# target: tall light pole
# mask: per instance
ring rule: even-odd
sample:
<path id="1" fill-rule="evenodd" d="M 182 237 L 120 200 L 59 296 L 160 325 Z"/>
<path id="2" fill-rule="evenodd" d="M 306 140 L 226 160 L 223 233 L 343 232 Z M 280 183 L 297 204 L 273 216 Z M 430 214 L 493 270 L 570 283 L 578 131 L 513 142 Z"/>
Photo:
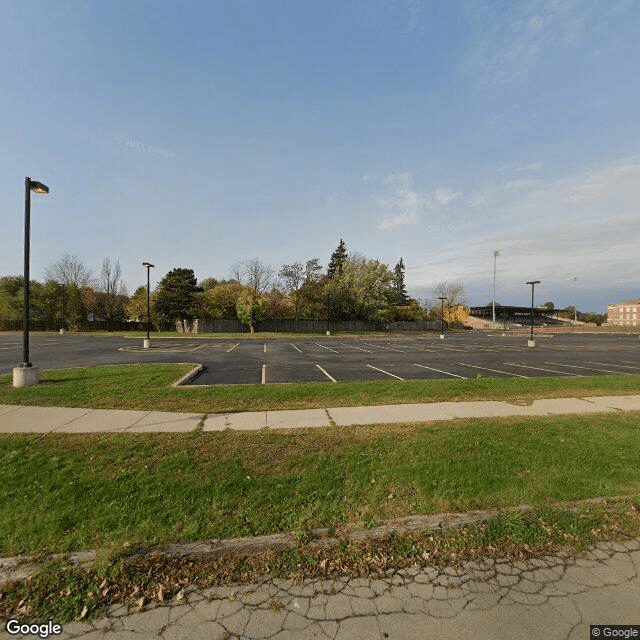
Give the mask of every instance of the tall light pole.
<path id="1" fill-rule="evenodd" d="M 30 309 L 29 300 L 29 289 L 30 237 L 30 211 L 31 191 L 42 194 L 49 194 L 49 188 L 42 183 L 25 177 L 25 211 L 24 234 L 24 271 L 23 294 L 23 357 L 21 365 L 13 369 L 13 387 L 27 387 L 39 383 L 39 375 L 38 368 L 33 366 L 29 359 L 29 313 Z"/>
<path id="2" fill-rule="evenodd" d="M 575 276 L 573 277 L 574 285 L 574 330 L 575 332 L 575 327 L 577 323 L 577 279 L 579 279 Z"/>
<path id="3" fill-rule="evenodd" d="M 66 299 L 65 294 L 65 284 L 63 281 L 61 284 L 62 304 L 62 308 L 61 312 L 62 316 L 61 319 L 61 323 L 60 334 L 64 334 L 66 330 L 65 329 L 65 303 Z"/>
<path id="4" fill-rule="evenodd" d="M 142 265 L 147 268 L 147 336 L 145 341 L 144 339 L 143 348 L 150 348 L 151 344 L 150 339 L 150 268 L 154 268 L 154 265 L 148 262 L 143 262 Z"/>
<path id="5" fill-rule="evenodd" d="M 528 347 L 535 347 L 535 342 L 533 338 L 533 330 L 534 322 L 533 324 L 534 304 L 534 288 L 536 284 L 540 284 L 540 281 L 529 281 L 525 284 L 530 284 L 532 287 L 531 315 L 531 331 L 530 338 L 528 342 Z"/>
<path id="6" fill-rule="evenodd" d="M 326 335 L 329 336 L 330 334 L 330 316 L 332 299 L 332 295 L 330 292 L 327 296 L 327 326 Z"/>
<path id="7" fill-rule="evenodd" d="M 496 287 L 496 259 L 500 254 L 500 250 L 495 250 L 493 255 L 494 255 L 493 280 L 493 287 L 492 310 L 492 328 L 494 328 L 496 320 L 495 315 L 495 309 Z"/>
<path id="8" fill-rule="evenodd" d="M 437 298 L 441 300 L 441 329 L 440 338 L 444 340 L 444 301 L 447 299 L 446 296 L 440 296 L 442 297 Z"/>

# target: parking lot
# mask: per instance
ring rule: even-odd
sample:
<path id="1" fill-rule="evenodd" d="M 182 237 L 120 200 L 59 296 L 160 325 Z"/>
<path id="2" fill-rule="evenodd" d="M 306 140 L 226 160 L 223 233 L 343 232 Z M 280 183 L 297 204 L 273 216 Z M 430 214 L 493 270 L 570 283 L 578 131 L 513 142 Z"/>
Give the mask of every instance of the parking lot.
<path id="1" fill-rule="evenodd" d="M 280 340 L 262 342 L 236 342 L 218 346 L 218 353 L 208 355 L 207 369 L 192 384 L 276 383 L 296 381 L 313 382 L 335 382 L 354 380 L 464 379 L 479 377 L 522 377 L 555 376 L 566 377 L 614 374 L 631 375 L 640 373 L 640 342 L 636 336 L 558 336 L 537 338 L 536 348 L 528 348 L 526 337 L 506 337 L 481 334 L 451 334 L 441 341 L 437 335 L 409 336 L 393 336 L 386 338 L 343 338 Z"/>
<path id="2" fill-rule="evenodd" d="M 206 368 L 191 384 L 202 385 L 233 384 L 261 384 L 295 382 L 316 382 L 333 383 L 350 380 L 464 379 L 478 377 L 530 377 L 549 376 L 566 377 L 614 374 L 625 375 L 640 374 L 640 341 L 637 335 L 587 334 L 568 334 L 536 337 L 536 348 L 527 347 L 527 336 L 507 336 L 470 332 L 462 334 L 447 334 L 443 341 L 438 334 L 413 334 L 384 336 L 279 338 L 264 340 L 203 339 L 196 335 L 180 338 L 156 338 L 150 350 L 142 350 L 142 339 L 113 336 L 31 334 L 30 358 L 40 369 L 151 362 L 191 362 L 201 364 Z M 22 334 L 0 334 L 0 371 L 8 373 L 20 362 L 22 354 Z"/>

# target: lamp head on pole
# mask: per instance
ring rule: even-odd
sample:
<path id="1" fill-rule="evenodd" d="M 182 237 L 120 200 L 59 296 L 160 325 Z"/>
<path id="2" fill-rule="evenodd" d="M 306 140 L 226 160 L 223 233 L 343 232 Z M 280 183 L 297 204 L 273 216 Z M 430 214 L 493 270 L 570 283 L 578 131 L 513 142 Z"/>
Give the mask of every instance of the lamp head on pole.
<path id="1" fill-rule="evenodd" d="M 148 262 L 143 262 L 142 265 L 148 268 L 154 268 L 154 265 Z"/>
<path id="2" fill-rule="evenodd" d="M 36 193 L 43 194 L 49 194 L 49 187 L 38 181 L 34 181 L 29 179 L 29 186 L 30 190 Z"/>

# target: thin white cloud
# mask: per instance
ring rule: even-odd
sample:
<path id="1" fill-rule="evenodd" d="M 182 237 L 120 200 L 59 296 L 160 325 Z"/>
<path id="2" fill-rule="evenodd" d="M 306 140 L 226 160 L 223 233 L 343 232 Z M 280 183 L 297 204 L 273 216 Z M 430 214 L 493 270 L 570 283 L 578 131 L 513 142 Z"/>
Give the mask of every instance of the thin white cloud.
<path id="1" fill-rule="evenodd" d="M 387 216 L 375 227 L 380 230 L 384 230 L 394 228 L 400 226 L 409 226 L 418 224 L 420 219 L 418 214 L 414 212 L 399 213 L 401 214 Z"/>
<path id="2" fill-rule="evenodd" d="M 524 172 L 538 172 L 542 171 L 543 167 L 543 163 L 538 161 L 522 165 L 521 164 L 503 165 L 496 170 L 499 172 L 521 173 Z"/>
<path id="3" fill-rule="evenodd" d="M 437 204 L 442 205 L 447 205 L 454 201 L 462 196 L 462 192 L 454 192 L 450 186 L 449 188 L 441 188 L 436 190 L 433 195 L 434 200 Z"/>
<path id="4" fill-rule="evenodd" d="M 392 0 L 389 6 L 392 14 L 398 15 L 402 23 L 402 37 L 405 38 L 410 35 L 420 35 L 423 30 L 423 24 L 422 15 L 425 9 L 425 4 L 424 0 Z"/>
<path id="5" fill-rule="evenodd" d="M 517 179 L 513 180 L 507 181 L 503 184 L 503 188 L 511 190 L 517 189 L 521 190 L 528 189 L 544 184 L 544 181 L 540 180 L 532 179 Z"/>
<path id="6" fill-rule="evenodd" d="M 615 6 L 599 0 L 526 0 L 515 2 L 497 2 L 493 0 L 467 0 L 464 6 L 464 14 L 470 24 L 472 32 L 472 46 L 460 64 L 460 68 L 479 86 L 489 89 L 504 84 L 526 80 L 535 68 L 542 53 L 550 51 L 559 51 L 584 39 L 588 32 L 612 14 L 623 10 L 631 3 L 627 0 Z"/>
<path id="7" fill-rule="evenodd" d="M 622 297 L 639 297 L 640 262 L 636 259 L 640 236 L 640 156 L 598 167 L 588 167 L 576 173 L 553 180 L 522 180 L 517 188 L 507 182 L 489 186 L 471 193 L 464 205 L 474 207 L 472 235 L 459 233 L 440 233 L 437 255 L 429 263 L 411 271 L 410 286 L 428 277 L 437 281 L 458 279 L 464 282 L 470 296 L 480 305 L 491 299 L 492 258 L 494 249 L 499 248 L 502 254 L 498 259 L 498 297 L 505 305 L 526 303 L 527 290 L 523 283 L 532 278 L 542 280 L 540 294 L 546 300 L 555 296 L 560 307 L 574 303 L 573 277 L 578 276 L 578 291 L 589 291 L 589 297 L 603 307 Z M 416 253 L 415 263 L 420 264 L 422 253 Z M 412 256 L 408 254 L 404 262 L 411 264 Z"/>
<path id="8" fill-rule="evenodd" d="M 481 190 L 475 190 L 470 194 L 467 203 L 470 208 L 480 210 L 488 208 L 492 203 L 496 193 L 496 188 L 493 184 Z"/>
<path id="9" fill-rule="evenodd" d="M 450 187 L 436 189 L 432 193 L 416 191 L 413 186 L 411 173 L 393 173 L 385 179 L 385 183 L 393 186 L 394 192 L 390 198 L 376 198 L 377 205 L 387 212 L 377 225 L 378 230 L 385 230 L 400 226 L 417 225 L 420 221 L 422 215 L 428 211 L 432 211 L 441 207 L 445 207 L 455 200 L 461 197 L 462 193 L 456 192 Z"/>

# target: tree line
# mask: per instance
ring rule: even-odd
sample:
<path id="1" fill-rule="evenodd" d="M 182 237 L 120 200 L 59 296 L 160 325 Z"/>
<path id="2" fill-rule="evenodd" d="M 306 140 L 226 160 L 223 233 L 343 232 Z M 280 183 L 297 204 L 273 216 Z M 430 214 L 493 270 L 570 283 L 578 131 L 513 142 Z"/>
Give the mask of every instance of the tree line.
<path id="1" fill-rule="evenodd" d="M 405 285 L 405 267 L 402 256 L 393 269 L 379 261 L 348 251 L 343 239 L 330 256 L 326 271 L 317 257 L 282 265 L 278 272 L 257 258 L 236 261 L 231 266 L 229 279 L 206 278 L 198 282 L 193 269 L 183 267 L 170 269 L 150 294 L 150 320 L 156 330 L 174 330 L 180 322 L 186 330 L 194 319 L 238 319 L 252 331 L 257 323 L 266 319 L 363 320 L 385 322 L 403 320 L 407 321 L 440 318 L 443 309 L 438 298 L 445 295 L 444 320 L 449 323 L 462 322 L 468 316 L 464 306 L 464 288 L 458 283 L 441 283 L 433 291 L 433 300 L 422 303 L 408 295 Z M 147 316 L 147 287 L 143 284 L 129 297 L 121 275 L 120 264 L 106 257 L 96 278 L 74 255 L 66 255 L 45 270 L 45 283 L 31 282 L 31 315 L 35 320 L 44 319 L 56 326 L 80 329 L 92 319 L 105 320 L 109 329 L 118 321 L 146 322 Z M 22 278 L 17 276 L 0 277 L 0 323 L 20 321 L 22 310 Z"/>
<path id="2" fill-rule="evenodd" d="M 105 258 L 96 276 L 73 254 L 65 254 L 61 259 L 49 265 L 45 270 L 45 282 L 30 280 L 29 287 L 30 316 L 33 322 L 42 325 L 48 329 L 62 328 L 76 330 L 83 328 L 87 323 L 95 319 L 103 320 L 109 329 L 118 321 L 126 319 L 125 308 L 129 298 L 122 276 L 119 262 Z M 0 281 L 0 328 L 16 328 L 22 323 L 23 303 L 23 276 L 1 276 Z"/>

